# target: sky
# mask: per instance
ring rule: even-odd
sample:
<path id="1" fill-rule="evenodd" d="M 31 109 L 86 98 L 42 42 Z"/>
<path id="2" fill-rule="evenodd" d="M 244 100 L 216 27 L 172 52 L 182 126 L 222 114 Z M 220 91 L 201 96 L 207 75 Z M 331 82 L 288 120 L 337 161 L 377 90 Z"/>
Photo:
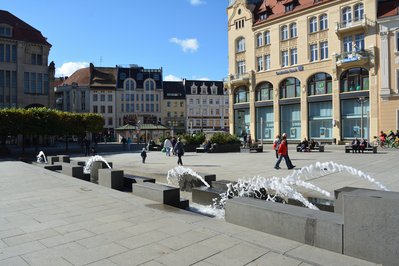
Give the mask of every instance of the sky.
<path id="1" fill-rule="evenodd" d="M 96 66 L 111 67 L 122 65 L 136 64 L 145 68 L 163 68 L 163 74 L 164 80 L 198 79 L 209 80 L 222 80 L 228 74 L 227 33 L 227 0 L 74 0 L 1 0 L 0 9 L 8 11 L 41 32 L 52 46 L 49 57 L 49 62 L 54 61 L 56 68 L 56 76 L 69 76 L 76 70 L 92 63 Z"/>

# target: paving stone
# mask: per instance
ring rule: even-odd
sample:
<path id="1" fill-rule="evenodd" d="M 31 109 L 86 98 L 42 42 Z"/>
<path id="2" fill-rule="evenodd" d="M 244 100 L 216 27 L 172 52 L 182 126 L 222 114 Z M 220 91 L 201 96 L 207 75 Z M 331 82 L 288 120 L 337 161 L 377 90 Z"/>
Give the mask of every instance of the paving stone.
<path id="1" fill-rule="evenodd" d="M 113 242 L 131 237 L 132 235 L 120 230 L 116 230 L 118 231 L 112 231 L 90 237 L 80 240 L 76 242 L 87 248 L 91 248 L 99 246 L 106 244 L 109 244 Z"/>
<path id="2" fill-rule="evenodd" d="M 11 237 L 5 238 L 2 240 L 9 246 L 19 245 L 20 244 L 32 241 L 39 240 L 46 238 L 52 237 L 58 235 L 59 235 L 59 233 L 52 229 L 46 229 L 46 230 L 29 233 L 24 233 L 24 234 Z"/>
<path id="3" fill-rule="evenodd" d="M 282 255 L 284 254 L 280 254 L 273 252 L 269 252 L 257 259 L 246 265 L 249 266 L 265 266 L 269 265 L 272 266 L 276 265 L 281 266 L 296 266 L 301 265 L 299 266 L 304 266 L 301 262 L 301 261 Z"/>
<path id="4" fill-rule="evenodd" d="M 171 250 L 164 246 L 157 244 L 150 244 L 121 254 L 113 256 L 108 260 L 110 260 L 118 265 L 143 265 L 141 264 L 155 260 L 153 259 L 161 258 L 167 254 L 170 254 Z M 162 263 L 157 265 L 163 265 Z"/>
<path id="5" fill-rule="evenodd" d="M 150 231 L 139 235 L 133 236 L 132 237 L 121 240 L 116 241 L 116 243 L 122 246 L 126 247 L 130 249 L 134 249 L 139 247 L 158 242 L 162 240 L 170 237 L 170 235 L 164 233 L 159 231 Z"/>
<path id="6" fill-rule="evenodd" d="M 80 230 L 74 232 L 68 233 L 64 235 L 59 235 L 52 237 L 47 238 L 40 240 L 41 243 L 48 247 L 58 246 L 59 245 L 71 242 L 74 242 L 78 240 L 93 236 L 94 234 L 86 230 Z"/>
<path id="7" fill-rule="evenodd" d="M 0 252 L 0 261 L 8 258 L 17 256 L 21 255 L 38 250 L 43 249 L 46 247 L 37 241 L 31 241 L 33 242 L 23 243 L 23 244 L 10 247 L 6 247 L 1 249 Z"/>
<path id="8" fill-rule="evenodd" d="M 174 250 L 178 250 L 185 247 L 196 243 L 208 239 L 213 237 L 214 235 L 211 231 L 206 232 L 205 230 L 191 230 L 193 231 L 188 231 L 182 234 L 179 234 L 169 238 L 159 241 L 158 243 L 163 245 L 169 248 Z"/>
<path id="9" fill-rule="evenodd" d="M 18 256 L 19 257 L 14 257 L 3 260 L 0 260 L 0 265 L 5 266 L 29 266 L 29 264 L 22 259 L 22 258 Z"/>

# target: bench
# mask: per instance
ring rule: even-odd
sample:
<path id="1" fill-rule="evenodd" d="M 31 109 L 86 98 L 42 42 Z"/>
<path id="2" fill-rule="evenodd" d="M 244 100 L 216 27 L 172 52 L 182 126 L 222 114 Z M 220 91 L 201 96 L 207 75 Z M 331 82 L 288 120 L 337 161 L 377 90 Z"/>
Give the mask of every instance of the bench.
<path id="1" fill-rule="evenodd" d="M 208 150 L 203 147 L 197 147 L 196 149 L 196 153 L 204 153 L 208 151 Z"/>
<path id="2" fill-rule="evenodd" d="M 141 197 L 158 202 L 164 204 L 173 206 L 178 208 L 182 207 L 184 208 L 187 204 L 187 200 L 180 198 L 180 192 L 179 188 L 169 186 L 160 184 L 147 182 L 141 183 L 132 183 L 133 196 L 134 195 Z M 180 202 L 184 202 L 181 206 Z"/>
<path id="3" fill-rule="evenodd" d="M 312 147 L 314 148 L 309 148 L 308 151 L 315 151 L 324 152 L 325 148 L 324 150 L 325 146 L 323 145 L 318 145 L 316 146 Z M 296 147 L 297 152 L 301 152 L 301 147 L 299 146 Z"/>
<path id="4" fill-rule="evenodd" d="M 364 151 L 371 151 L 373 153 L 377 153 L 377 146 L 372 146 L 368 145 L 368 146 L 364 148 Z M 351 153 L 349 152 L 353 151 L 352 145 L 345 145 L 345 153 Z M 361 150 L 358 150 L 358 152 L 361 152 Z"/>
<path id="5" fill-rule="evenodd" d="M 125 174 L 124 177 L 124 189 L 129 192 L 133 191 L 132 190 L 132 184 L 135 183 L 139 183 L 148 182 L 155 183 L 155 179 L 153 178 L 144 177 L 132 175 L 130 174 Z"/>

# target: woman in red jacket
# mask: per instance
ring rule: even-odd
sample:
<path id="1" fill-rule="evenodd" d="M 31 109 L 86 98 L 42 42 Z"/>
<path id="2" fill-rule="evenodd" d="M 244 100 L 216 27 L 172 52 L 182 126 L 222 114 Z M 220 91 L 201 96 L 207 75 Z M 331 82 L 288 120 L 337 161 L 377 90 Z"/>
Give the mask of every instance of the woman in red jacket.
<path id="1" fill-rule="evenodd" d="M 278 158 L 274 167 L 276 169 L 280 169 L 279 165 L 280 165 L 282 159 L 283 157 L 285 161 L 288 168 L 288 169 L 292 169 L 296 166 L 292 165 L 291 161 L 288 156 L 288 150 L 287 145 L 286 134 L 283 134 L 281 143 L 280 144 L 278 150 L 279 158 Z"/>

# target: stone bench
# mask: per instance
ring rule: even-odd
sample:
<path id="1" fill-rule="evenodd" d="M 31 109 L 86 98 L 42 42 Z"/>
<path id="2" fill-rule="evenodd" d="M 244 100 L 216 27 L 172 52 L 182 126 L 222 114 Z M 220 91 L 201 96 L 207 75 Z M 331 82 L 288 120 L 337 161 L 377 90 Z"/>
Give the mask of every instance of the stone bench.
<path id="1" fill-rule="evenodd" d="M 61 172 L 63 174 L 74 177 L 80 179 L 84 179 L 83 168 L 82 166 L 75 165 L 67 163 L 58 163 L 55 165 L 59 165 L 62 167 Z"/>
<path id="2" fill-rule="evenodd" d="M 59 162 L 68 163 L 70 163 L 70 156 L 68 155 L 57 155 L 59 158 Z"/>
<path id="3" fill-rule="evenodd" d="M 155 179 L 153 178 L 144 177 L 132 175 L 130 174 L 125 174 L 124 177 L 124 189 L 127 191 L 131 192 L 132 190 L 132 184 L 135 183 L 139 183 L 148 182 L 155 183 Z"/>
<path id="4" fill-rule="evenodd" d="M 107 169 L 98 169 L 98 184 L 103 186 L 122 191 L 124 187 L 124 172 L 123 170 L 119 170 L 106 168 Z"/>
<path id="5" fill-rule="evenodd" d="M 342 215 L 338 214 L 278 203 L 249 198 L 235 198 L 227 200 L 225 207 L 225 219 L 227 222 L 278 236 L 332 251 L 342 253 L 343 247 L 343 229 L 344 219 Z"/>
<path id="6" fill-rule="evenodd" d="M 315 151 L 324 152 L 325 150 L 325 145 L 318 145 L 320 146 L 316 146 L 312 148 L 308 148 L 308 151 Z M 301 147 L 299 146 L 296 147 L 297 152 L 301 152 Z"/>
<path id="7" fill-rule="evenodd" d="M 56 162 L 60 162 L 59 157 L 60 156 L 47 156 L 47 160 L 50 165 L 52 165 L 56 163 Z"/>
<path id="8" fill-rule="evenodd" d="M 219 202 L 221 198 L 220 194 L 224 192 L 213 188 L 209 188 L 204 186 L 201 187 L 195 188 L 192 189 L 192 202 L 197 203 L 203 205 L 211 205 L 214 203 L 213 199 L 217 199 Z"/>
<path id="9" fill-rule="evenodd" d="M 160 184 L 147 182 L 141 183 L 132 183 L 132 191 L 134 195 L 141 197 L 161 203 L 173 206 L 179 208 L 181 199 L 180 198 L 180 192 L 179 188 L 169 186 Z"/>
<path id="10" fill-rule="evenodd" d="M 45 165 L 44 168 L 51 171 L 61 171 L 62 169 L 62 165 L 58 164 L 53 164 L 55 165 Z"/>
<path id="11" fill-rule="evenodd" d="M 364 151 L 371 151 L 373 153 L 377 153 L 377 146 L 368 146 L 364 148 Z M 351 153 L 349 152 L 353 151 L 353 147 L 350 145 L 346 145 L 345 148 L 345 153 Z M 356 151 L 360 153 L 362 152 L 359 148 L 359 150 Z"/>

